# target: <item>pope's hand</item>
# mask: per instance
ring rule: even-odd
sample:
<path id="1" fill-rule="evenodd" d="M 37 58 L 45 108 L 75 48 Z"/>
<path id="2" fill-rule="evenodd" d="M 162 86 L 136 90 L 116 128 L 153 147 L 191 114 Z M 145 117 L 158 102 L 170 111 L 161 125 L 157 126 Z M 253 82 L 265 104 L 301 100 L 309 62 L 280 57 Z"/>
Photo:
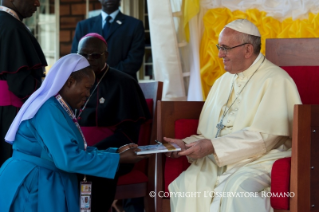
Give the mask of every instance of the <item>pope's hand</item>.
<path id="1" fill-rule="evenodd" d="M 182 151 L 177 154 L 180 156 L 187 156 L 193 159 L 197 159 L 202 158 L 210 154 L 214 153 L 214 148 L 212 144 L 211 140 L 207 139 L 202 139 L 189 144 L 184 145 L 186 146 L 186 150 Z"/>
<path id="2" fill-rule="evenodd" d="M 173 143 L 177 144 L 181 149 L 181 151 L 182 151 L 186 149 L 184 141 L 180 139 L 176 139 L 168 138 L 164 137 L 164 139 L 166 142 Z M 168 152 L 164 154 L 168 157 L 175 158 L 181 157 L 178 154 L 178 152 Z"/>

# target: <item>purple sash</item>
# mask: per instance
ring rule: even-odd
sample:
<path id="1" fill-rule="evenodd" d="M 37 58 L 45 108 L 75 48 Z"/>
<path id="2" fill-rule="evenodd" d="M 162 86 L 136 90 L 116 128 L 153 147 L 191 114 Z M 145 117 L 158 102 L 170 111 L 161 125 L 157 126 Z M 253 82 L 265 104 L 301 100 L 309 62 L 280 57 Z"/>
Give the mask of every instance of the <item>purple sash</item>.
<path id="1" fill-rule="evenodd" d="M 110 136 L 114 134 L 112 129 L 111 129 L 107 127 L 83 127 L 82 125 L 81 129 L 87 142 L 88 147 L 89 146 L 92 146 L 97 143 L 103 139 Z"/>
<path id="2" fill-rule="evenodd" d="M 0 80 L 0 106 L 7 106 L 11 105 L 20 108 L 23 104 L 23 103 L 20 98 L 19 98 L 16 96 L 10 91 L 9 90 L 7 82 L 3 80 Z"/>

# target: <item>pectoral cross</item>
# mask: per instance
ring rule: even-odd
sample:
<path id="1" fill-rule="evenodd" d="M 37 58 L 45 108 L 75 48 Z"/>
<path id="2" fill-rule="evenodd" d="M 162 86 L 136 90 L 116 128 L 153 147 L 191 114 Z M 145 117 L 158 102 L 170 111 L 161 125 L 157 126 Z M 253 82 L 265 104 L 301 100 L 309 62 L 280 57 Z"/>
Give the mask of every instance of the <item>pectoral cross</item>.
<path id="1" fill-rule="evenodd" d="M 219 136 L 220 132 L 220 131 L 226 126 L 222 124 L 223 120 L 223 117 L 220 122 L 221 123 L 218 123 L 216 127 L 218 130 L 215 137 L 216 138 Z"/>

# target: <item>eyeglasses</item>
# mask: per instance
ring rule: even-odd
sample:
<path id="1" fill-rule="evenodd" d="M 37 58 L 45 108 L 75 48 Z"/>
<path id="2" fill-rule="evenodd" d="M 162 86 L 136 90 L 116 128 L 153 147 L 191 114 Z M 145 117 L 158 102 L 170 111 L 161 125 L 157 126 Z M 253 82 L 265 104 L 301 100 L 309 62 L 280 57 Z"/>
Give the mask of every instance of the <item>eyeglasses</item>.
<path id="1" fill-rule="evenodd" d="M 93 59 L 99 59 L 105 52 L 101 53 L 100 54 L 98 53 L 87 54 L 85 53 L 79 53 L 77 54 L 81 55 L 86 58 L 91 57 Z"/>
<path id="2" fill-rule="evenodd" d="M 227 54 L 229 52 L 227 51 L 231 51 L 229 50 L 245 45 L 250 43 L 244 43 L 233 47 L 229 47 L 219 46 L 217 43 L 216 46 L 219 51 L 225 52 L 223 53 Z"/>

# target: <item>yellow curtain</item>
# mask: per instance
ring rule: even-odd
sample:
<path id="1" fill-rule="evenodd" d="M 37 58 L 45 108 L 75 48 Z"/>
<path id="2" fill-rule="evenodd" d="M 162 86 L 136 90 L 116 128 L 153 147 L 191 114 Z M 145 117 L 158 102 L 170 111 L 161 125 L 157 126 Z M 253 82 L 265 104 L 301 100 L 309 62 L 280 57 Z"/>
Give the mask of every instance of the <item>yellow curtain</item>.
<path id="1" fill-rule="evenodd" d="M 200 50 L 200 73 L 204 98 L 205 100 L 213 83 L 225 72 L 222 60 L 218 56 L 218 51 L 215 45 L 218 43 L 218 37 L 220 32 L 227 23 L 240 18 L 248 19 L 257 26 L 261 34 L 261 39 L 262 45 L 261 52 L 265 55 L 265 40 L 268 38 L 310 38 L 319 37 L 319 13 L 315 14 L 309 13 L 308 19 L 300 20 L 293 20 L 289 17 L 281 22 L 271 17 L 267 17 L 265 12 L 254 9 L 249 9 L 244 12 L 237 10 L 232 12 L 226 8 L 216 8 L 208 11 L 205 15 L 203 19 L 205 30 L 201 41 Z"/>
<path id="2" fill-rule="evenodd" d="M 183 10 L 183 22 L 185 34 L 187 42 L 189 42 L 190 33 L 189 32 L 189 24 L 188 24 L 191 19 L 199 13 L 200 8 L 200 4 L 199 0 L 183 0 L 183 6 L 182 4 Z"/>

